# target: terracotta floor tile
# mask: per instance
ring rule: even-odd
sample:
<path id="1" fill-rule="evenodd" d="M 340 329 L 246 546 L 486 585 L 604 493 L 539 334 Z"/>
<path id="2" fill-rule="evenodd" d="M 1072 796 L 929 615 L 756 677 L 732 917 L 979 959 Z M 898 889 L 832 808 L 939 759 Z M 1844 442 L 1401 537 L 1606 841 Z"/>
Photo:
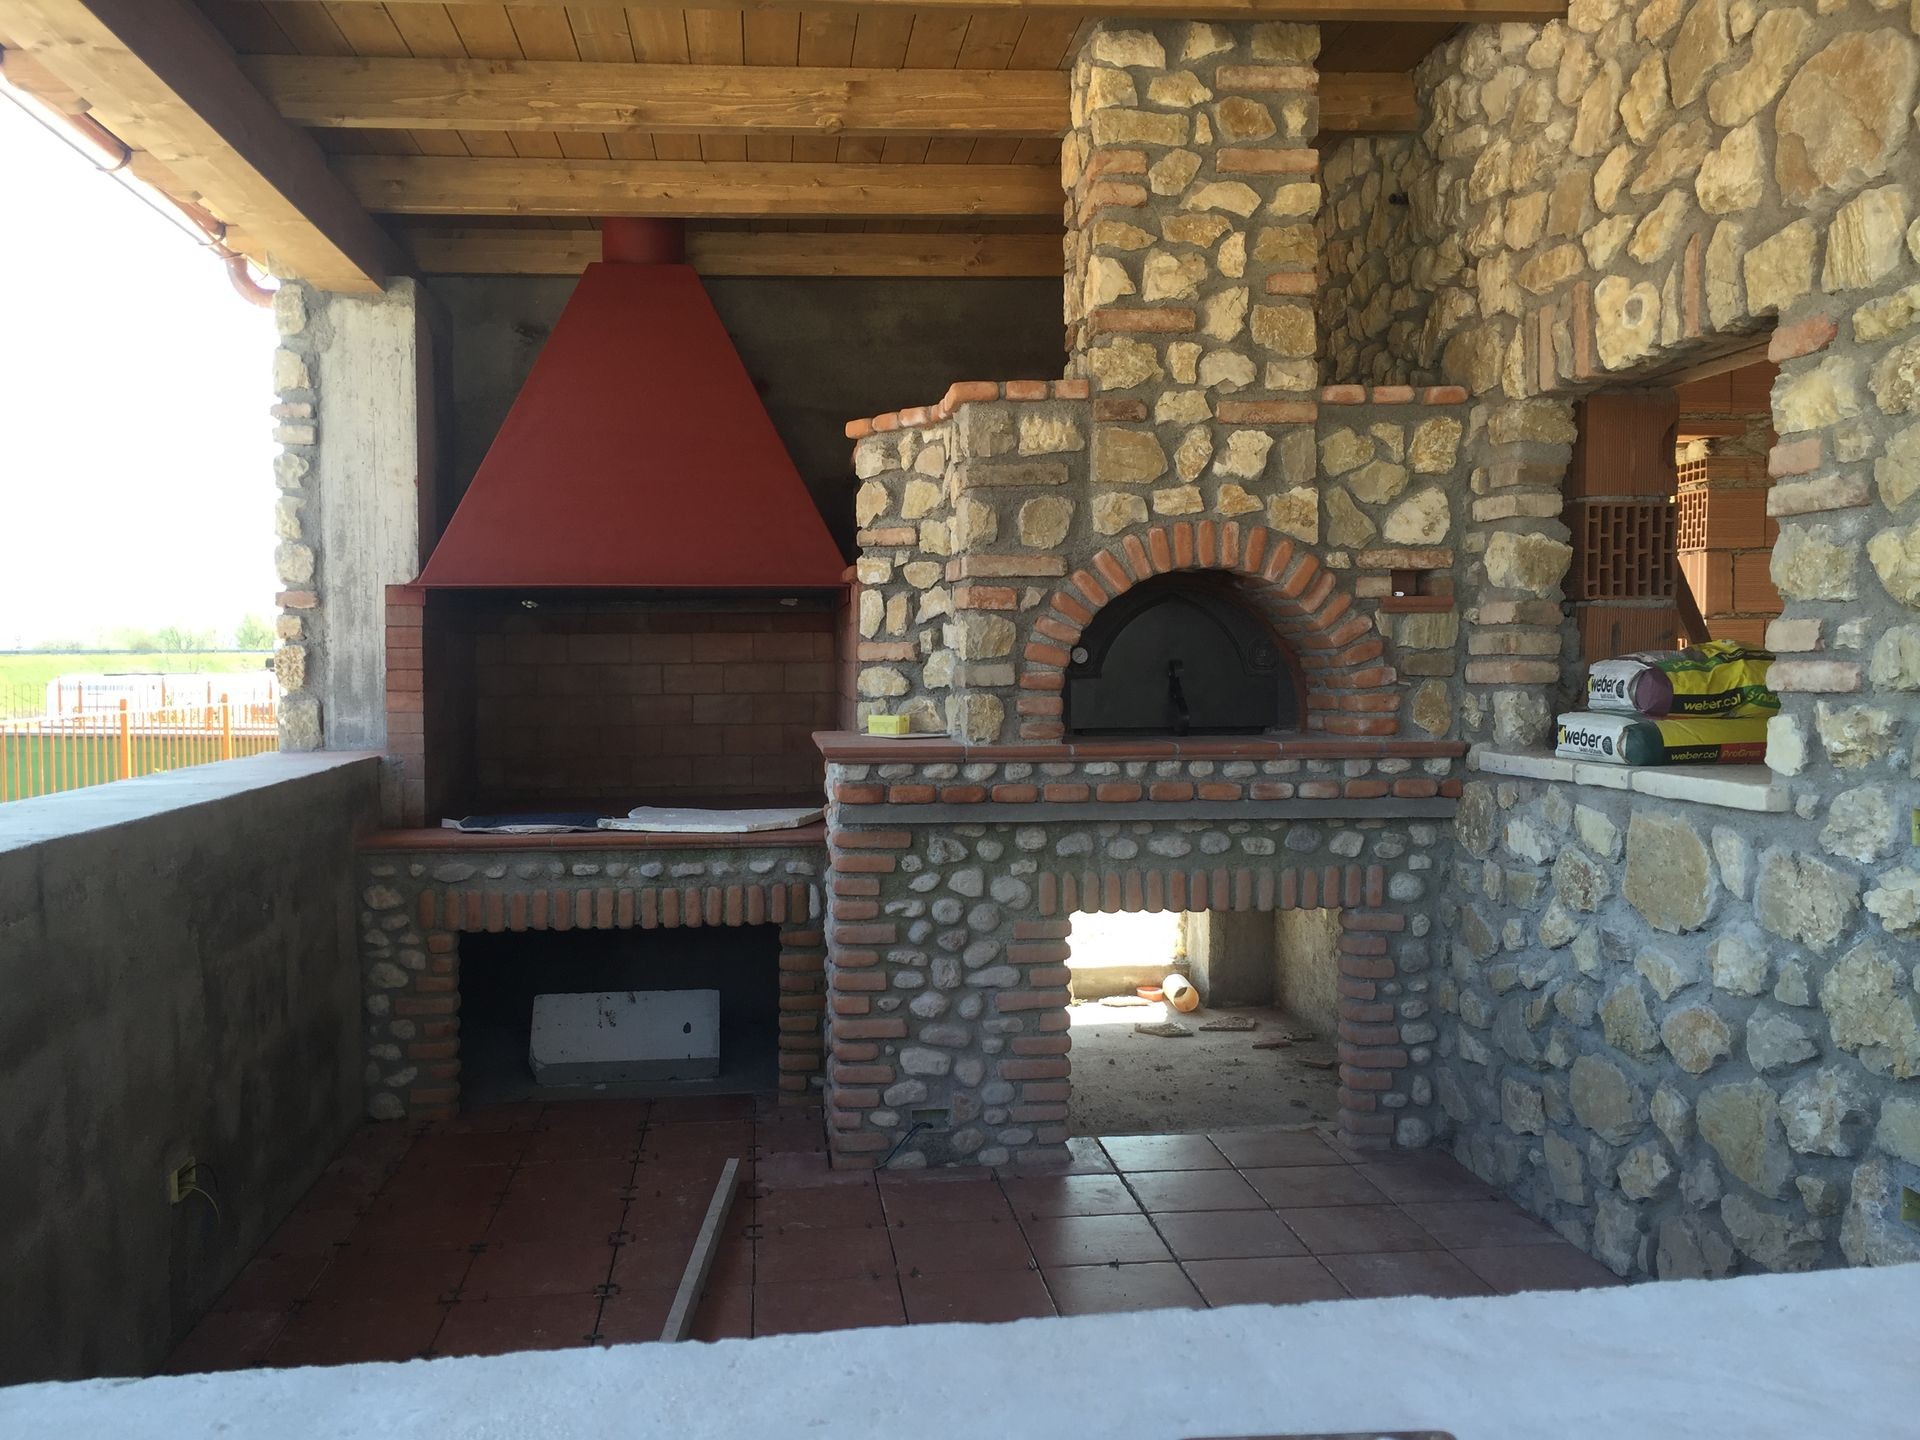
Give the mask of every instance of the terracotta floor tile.
<path id="1" fill-rule="evenodd" d="M 1340 1157 L 1317 1135 L 1309 1130 L 1285 1131 L 1271 1130 L 1212 1133 L 1208 1138 L 1233 1165 L 1242 1169 L 1305 1165 L 1325 1165 L 1339 1162 Z"/>
<path id="2" fill-rule="evenodd" d="M 593 1197 L 617 1196 L 623 1199 L 630 1188 L 635 1167 L 632 1163 L 616 1158 L 598 1158 L 538 1163 L 522 1163 L 514 1173 L 506 1190 L 506 1204 L 512 1204 L 527 1199 L 566 1203 Z"/>
<path id="3" fill-rule="evenodd" d="M 1321 1208 L 1286 1209 L 1280 1215 L 1311 1252 L 1315 1255 L 1439 1249 L 1438 1245 L 1419 1225 L 1396 1207 L 1389 1205 L 1350 1205 Z"/>
<path id="4" fill-rule="evenodd" d="M 578 1194 L 564 1200 L 536 1196 L 508 1197 L 493 1217 L 483 1236 L 489 1245 L 515 1243 L 603 1243 L 621 1229 L 627 1203 L 612 1191 L 598 1194 Z"/>
<path id="5" fill-rule="evenodd" d="M 342 1211 L 363 1212 L 371 1203 L 379 1188 L 378 1183 L 369 1183 L 366 1179 L 335 1172 L 320 1175 L 299 1201 L 301 1210 Z"/>
<path id="6" fill-rule="evenodd" d="M 1409 1203 L 1488 1199 L 1497 1197 L 1498 1192 L 1450 1156 L 1436 1152 L 1421 1153 L 1376 1160 L 1358 1167 L 1371 1183 L 1396 1202 Z"/>
<path id="7" fill-rule="evenodd" d="M 1078 1315 L 1166 1308 L 1203 1309 L 1204 1300 L 1175 1263 L 1133 1263 L 1116 1265 L 1105 1264 L 1045 1269 L 1043 1276 L 1060 1315 Z"/>
<path id="8" fill-rule="evenodd" d="M 975 1221 L 917 1224 L 895 1227 L 891 1233 L 894 1254 L 900 1273 L 926 1275 L 965 1272 L 1029 1269 L 1033 1260 L 1021 1227 L 1010 1218 L 1002 1221 Z"/>
<path id="9" fill-rule="evenodd" d="M 674 1297 L 675 1287 L 627 1291 L 608 1297 L 601 1311 L 600 1332 L 602 1341 L 610 1345 L 658 1341 Z M 749 1285 L 717 1286 L 709 1283 L 695 1312 L 689 1339 L 703 1341 L 749 1337 L 752 1333 L 753 1293 Z"/>
<path id="10" fill-rule="evenodd" d="M 1326 1166 L 1296 1166 L 1250 1169 L 1242 1172 L 1246 1179 L 1261 1196 L 1276 1209 L 1386 1203 L 1386 1196 L 1353 1168 L 1342 1164 Z"/>
<path id="11" fill-rule="evenodd" d="M 1062 1159 L 1033 1159 L 1017 1158 L 1008 1166 L 1002 1168 L 1000 1174 L 1010 1178 L 1045 1175 L 1086 1174 L 1103 1174 L 1115 1172 L 1116 1167 L 1095 1136 L 1074 1136 L 1066 1139 L 1067 1157 Z"/>
<path id="12" fill-rule="evenodd" d="M 672 1161 L 677 1159 L 748 1158 L 754 1142 L 754 1127 L 750 1120 L 673 1124 L 650 1123 L 642 1135 L 641 1150 L 643 1155 L 661 1161 Z"/>
<path id="13" fill-rule="evenodd" d="M 1054 1316 L 1056 1310 L 1041 1274 L 1033 1269 L 982 1273 L 902 1275 L 900 1282 L 908 1323 L 1000 1323 L 1022 1318 Z"/>
<path id="14" fill-rule="evenodd" d="M 359 1222 L 360 1214 L 353 1210 L 308 1209 L 303 1206 L 289 1215 L 262 1247 L 261 1254 L 286 1255 L 328 1253 L 345 1242 Z"/>
<path id="15" fill-rule="evenodd" d="M 1322 1257 L 1323 1264 L 1355 1298 L 1413 1295 L 1452 1297 L 1492 1294 L 1491 1287 L 1458 1259 L 1442 1250 L 1404 1253 L 1330 1254 Z"/>
<path id="16" fill-rule="evenodd" d="M 459 1290 L 474 1257 L 465 1250 L 424 1250 L 382 1253 L 354 1248 L 340 1251 L 305 1298 L 312 1304 L 388 1303 L 397 1304 L 435 1303 L 449 1299 Z"/>
<path id="17" fill-rule="evenodd" d="M 1138 1214 L 1140 1210 L 1138 1202 L 1118 1176 L 1092 1174 L 1003 1180 L 1002 1187 L 1020 1220 L 1069 1216 Z"/>
<path id="18" fill-rule="evenodd" d="M 330 1248 L 316 1253 L 257 1257 L 242 1269 L 216 1303 L 215 1310 L 286 1310 L 310 1292 L 333 1258 L 334 1251 Z"/>
<path id="19" fill-rule="evenodd" d="M 1505 1199 L 1403 1204 L 1402 1208 L 1432 1236 L 1448 1249 L 1471 1247 L 1561 1245 L 1566 1243 L 1558 1234 Z"/>
<path id="20" fill-rule="evenodd" d="M 892 1275 L 823 1280 L 803 1280 L 756 1284 L 754 1288 L 753 1332 L 756 1336 L 904 1324 L 905 1315 L 898 1283 Z"/>
<path id="21" fill-rule="evenodd" d="M 489 1207 L 496 1205 L 505 1193 L 514 1172 L 510 1165 L 447 1165 L 402 1167 L 373 1198 L 369 1208 L 371 1212 L 424 1208 Z"/>
<path id="22" fill-rule="evenodd" d="M 716 1287 L 709 1284 L 696 1311 L 691 1333 L 692 1340 L 707 1342 L 720 1340 L 749 1338 L 753 1334 L 754 1290 L 749 1286 Z"/>
<path id="23" fill-rule="evenodd" d="M 850 1229 L 784 1231 L 765 1234 L 754 1244 L 755 1282 L 759 1288 L 771 1283 L 837 1280 L 865 1277 L 891 1276 L 896 1268 L 887 1230 L 878 1226 Z"/>
<path id="24" fill-rule="evenodd" d="M 464 1301 L 453 1306 L 432 1346 L 434 1355 L 491 1355 L 533 1350 L 570 1348 L 594 1343 L 601 1302 L 598 1296 L 542 1295 Z"/>
<path id="25" fill-rule="evenodd" d="M 669 1312 L 677 1287 L 654 1286 L 625 1289 L 607 1297 L 601 1309 L 598 1332 L 601 1342 L 607 1344 L 627 1344 L 660 1341 L 662 1328 Z"/>
<path id="26" fill-rule="evenodd" d="M 452 1306 L 417 1302 L 401 1304 L 362 1302 L 333 1305 L 308 1304 L 292 1315 L 266 1355 L 271 1366 L 331 1365 L 416 1359 L 426 1354 Z"/>
<path id="27" fill-rule="evenodd" d="M 650 1118 L 654 1103 L 644 1099 L 593 1099 L 545 1103 L 534 1131 L 561 1132 L 576 1130 L 591 1132 L 614 1132 L 623 1130 L 637 1138 L 639 1130 Z"/>
<path id="28" fill-rule="evenodd" d="M 657 1124 L 714 1123 L 749 1120 L 757 1113 L 754 1098 L 749 1095 L 710 1095 L 661 1098 L 651 1101 L 651 1122 Z"/>
<path id="29" fill-rule="evenodd" d="M 604 1244 L 534 1242 L 492 1245 L 475 1256 L 460 1289 L 463 1300 L 550 1295 L 591 1294 L 607 1282 L 615 1254 L 614 1247 Z"/>
<path id="30" fill-rule="evenodd" d="M 558 1162 L 562 1163 L 601 1159 L 624 1159 L 630 1162 L 637 1157 L 639 1142 L 639 1126 L 624 1124 L 602 1128 L 581 1124 L 559 1129 L 540 1128 L 533 1132 L 520 1162 L 523 1166 Z"/>
<path id="31" fill-rule="evenodd" d="M 1101 1137 L 1101 1145 L 1119 1170 L 1192 1170 L 1225 1168 L 1231 1162 L 1203 1135 L 1141 1136 Z"/>
<path id="32" fill-rule="evenodd" d="M 823 1152 L 826 1147 L 824 1122 L 818 1115 L 806 1116 L 762 1118 L 754 1123 L 755 1146 L 761 1154 Z"/>
<path id="33" fill-rule="evenodd" d="M 625 1289 L 678 1285 L 699 1232 L 697 1223 L 640 1232 L 627 1231 L 629 1239 L 615 1249 L 611 1280 Z"/>
<path id="34" fill-rule="evenodd" d="M 530 1125 L 526 1128 L 512 1128 L 495 1131 L 425 1134 L 417 1139 L 402 1162 L 403 1168 L 433 1167 L 443 1165 L 510 1165 L 518 1162 L 530 1142 Z"/>
<path id="35" fill-rule="evenodd" d="M 427 1205 L 399 1207 L 366 1215 L 351 1236 L 351 1244 L 357 1249 L 379 1251 L 409 1251 L 433 1249 L 465 1251 L 482 1239 L 495 1217 L 492 1205 L 471 1204 L 456 1206 Z"/>
<path id="36" fill-rule="evenodd" d="M 764 1153 L 756 1160 L 755 1169 L 758 1187 L 763 1191 L 787 1188 L 804 1188 L 871 1185 L 874 1179 L 871 1172 L 834 1169 L 824 1151 Z"/>
<path id="37" fill-rule="evenodd" d="M 758 1270 L 757 1241 L 744 1237 L 725 1237 L 716 1247 L 707 1280 L 709 1287 L 749 1286 L 755 1282 Z M 681 1252 L 681 1274 L 684 1274 L 685 1263 L 691 1257 L 692 1245 L 691 1241 Z M 680 1275 L 676 1274 L 673 1281 L 677 1285 Z"/>
<path id="38" fill-rule="evenodd" d="M 1457 1258 L 1498 1293 L 1509 1294 L 1541 1290 L 1562 1290 L 1617 1286 L 1624 1283 L 1601 1263 L 1564 1242 L 1553 1246 L 1506 1246 L 1460 1249 L 1453 1252 Z"/>
<path id="39" fill-rule="evenodd" d="M 449 1120 L 433 1122 L 426 1127 L 426 1133 L 436 1135 L 491 1134 L 530 1131 L 549 1107 L 548 1102 L 536 1100 L 490 1104 L 463 1111 Z"/>
<path id="40" fill-rule="evenodd" d="M 1046 1268 L 1171 1260 L 1170 1254 L 1145 1215 L 1105 1215 L 1048 1218 L 1022 1222 L 1026 1237 L 1039 1264 Z"/>
<path id="41" fill-rule="evenodd" d="M 1347 1292 L 1330 1272 L 1315 1258 L 1305 1256 L 1285 1258 L 1190 1260 L 1183 1268 L 1211 1307 L 1246 1304 L 1286 1304 L 1345 1298 Z"/>
<path id="42" fill-rule="evenodd" d="M 1263 1198 L 1234 1170 L 1185 1170 L 1181 1171 L 1133 1171 L 1126 1174 L 1126 1181 L 1143 1207 L 1150 1213 L 1165 1212 L 1263 1210 L 1267 1208 Z"/>
<path id="43" fill-rule="evenodd" d="M 878 1189 L 887 1219 L 892 1225 L 919 1225 L 988 1220 L 1014 1221 L 1014 1212 L 1001 1187 L 991 1180 L 970 1180 L 957 1182 L 911 1182 L 885 1185 Z"/>
<path id="44" fill-rule="evenodd" d="M 174 1350 L 166 1364 L 164 1373 L 179 1375 L 260 1367 L 289 1318 L 283 1310 L 215 1311 L 203 1317 Z"/>
<path id="45" fill-rule="evenodd" d="M 835 1229 L 883 1224 L 884 1217 L 877 1188 L 869 1183 L 865 1186 L 826 1186 L 774 1190 L 759 1199 L 756 1209 L 757 1221 L 767 1229 Z"/>
<path id="46" fill-rule="evenodd" d="M 1301 1256 L 1306 1253 L 1303 1245 L 1276 1213 L 1264 1209 L 1257 1211 L 1197 1212 L 1154 1216 L 1154 1224 L 1176 1259 L 1200 1261 L 1206 1260 Z"/>

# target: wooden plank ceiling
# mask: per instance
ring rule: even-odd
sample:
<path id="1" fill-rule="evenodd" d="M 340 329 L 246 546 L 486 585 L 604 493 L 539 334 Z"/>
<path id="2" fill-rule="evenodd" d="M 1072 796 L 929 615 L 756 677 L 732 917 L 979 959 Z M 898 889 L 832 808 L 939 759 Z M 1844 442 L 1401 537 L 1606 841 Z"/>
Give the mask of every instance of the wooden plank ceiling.
<path id="1" fill-rule="evenodd" d="M 1066 126 L 1065 69 L 1093 0 L 1053 0 L 1047 5 L 888 0 L 813 10 L 801 0 L 742 0 L 743 9 L 683 9 L 653 0 L 524 0 L 514 4 L 385 0 L 193 0 L 239 56 L 243 74 L 290 123 L 317 143 L 348 190 L 399 235 L 421 269 L 565 274 L 592 256 L 592 217 L 611 213 L 693 216 L 692 258 L 704 268 L 731 273 L 1059 274 L 1058 133 Z M 1434 18 L 1379 23 L 1333 18 L 1323 25 L 1323 133 L 1406 130 L 1414 123 L 1409 69 L 1462 20 L 1553 14 L 1556 0 L 1295 0 L 1330 16 L 1423 14 Z M 1282 1 L 1108 0 L 1109 13 L 1272 12 Z"/>

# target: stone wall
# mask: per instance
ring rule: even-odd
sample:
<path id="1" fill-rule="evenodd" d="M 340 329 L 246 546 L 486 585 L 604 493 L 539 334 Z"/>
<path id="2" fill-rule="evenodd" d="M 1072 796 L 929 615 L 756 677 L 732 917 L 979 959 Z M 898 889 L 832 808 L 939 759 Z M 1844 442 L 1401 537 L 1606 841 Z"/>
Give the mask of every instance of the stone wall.
<path id="1" fill-rule="evenodd" d="M 1074 912 L 1339 910 L 1340 1125 L 1347 1143 L 1367 1148 L 1424 1145 L 1434 1133 L 1430 967 L 1438 953 L 1428 910 L 1450 799 L 1383 800 L 1369 787 L 1341 799 L 1343 769 L 1384 767 L 1430 797 L 1437 782 L 1408 775 L 1452 761 L 1364 758 L 1368 745 L 1390 751 L 1393 742 L 1354 742 L 1349 759 L 1285 759 L 1277 742 L 1247 742 L 1245 759 L 1124 758 L 1039 763 L 954 747 L 956 759 L 861 760 L 872 744 L 846 738 L 829 742 L 830 856 L 828 930 L 828 1140 L 837 1165 L 1014 1164 L 1064 1155 L 1070 1076 L 1068 934 Z M 1239 795 L 1208 806 L 1197 798 L 1217 783 Z"/>
<path id="2" fill-rule="evenodd" d="M 1460 585 L 1470 653 L 1461 733 L 1505 748 L 1537 747 L 1580 681 L 1559 587 L 1571 554 L 1559 513 L 1576 397 L 1607 385 L 1630 384 L 1764 335 L 1783 372 L 1774 392 L 1769 513 L 1781 522 L 1771 568 L 1786 610 L 1766 631 L 1784 704 L 1768 749 L 1783 812 L 1756 814 L 1632 798 L 1600 786 L 1492 778 L 1468 788 L 1453 884 L 1439 919 L 1452 936 L 1437 1079 L 1456 1150 L 1622 1273 L 1694 1274 L 1915 1257 L 1920 1233 L 1896 1220 L 1900 1186 L 1920 1186 L 1914 1131 L 1920 878 L 1909 818 L 1920 806 L 1920 445 L 1915 244 L 1907 234 L 1920 167 L 1910 140 L 1920 58 L 1906 13 L 1859 4 L 1760 7 L 1737 0 L 1575 0 L 1564 23 L 1466 28 L 1420 67 L 1422 127 L 1409 143 L 1348 142 L 1329 159 L 1322 241 L 1344 325 L 1328 324 L 1327 379 L 1462 384 L 1474 397 L 1467 438 L 1475 498 Z"/>
<path id="3" fill-rule="evenodd" d="M 373 1119 L 432 1118 L 454 1113 L 460 1100 L 460 936 L 465 933 L 514 933 L 780 924 L 779 1083 L 783 1096 L 803 1100 L 822 1063 L 823 955 L 820 844 L 764 840 L 745 845 L 633 834 L 614 840 L 588 835 L 485 842 L 481 836 L 425 847 L 409 832 L 391 832 L 363 848 L 359 869 L 360 962 L 363 986 L 365 1108 Z"/>
<path id="4" fill-rule="evenodd" d="M 1306 418 L 1299 423 L 1234 425 L 1215 456 L 1209 424 L 1192 425 L 1170 454 L 1154 432 L 1100 424 L 1101 401 L 1084 399 L 1085 381 L 956 384 L 941 404 L 854 422 L 858 536 L 858 713 L 906 713 L 917 733 L 941 732 L 977 745 L 1063 737 L 1062 691 L 1068 652 L 1099 607 L 1135 584 L 1174 570 L 1221 570 L 1237 576 L 1245 603 L 1264 614 L 1305 672 L 1304 728 L 1330 735 L 1448 735 L 1457 709 L 1461 631 L 1451 605 L 1458 553 L 1453 542 L 1469 518 L 1465 412 L 1452 389 L 1334 387 L 1289 404 Z M 1394 595 L 1395 571 L 1415 574 L 1424 595 Z"/>

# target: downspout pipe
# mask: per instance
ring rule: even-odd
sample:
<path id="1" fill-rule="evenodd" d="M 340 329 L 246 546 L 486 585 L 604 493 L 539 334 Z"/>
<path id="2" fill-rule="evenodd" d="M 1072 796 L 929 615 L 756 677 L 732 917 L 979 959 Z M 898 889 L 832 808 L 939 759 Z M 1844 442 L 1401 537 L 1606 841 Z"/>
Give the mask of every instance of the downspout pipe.
<path id="1" fill-rule="evenodd" d="M 175 223 L 201 237 L 199 241 L 223 262 L 236 292 L 250 303 L 264 308 L 272 305 L 274 291 L 254 281 L 247 257 L 226 244 L 227 226 L 201 207 L 175 198 L 138 175 L 133 167 L 134 150 L 90 116 L 63 111 L 14 81 L 5 65 L 7 52 L 0 48 L 0 93 L 87 157 L 100 170 Z"/>

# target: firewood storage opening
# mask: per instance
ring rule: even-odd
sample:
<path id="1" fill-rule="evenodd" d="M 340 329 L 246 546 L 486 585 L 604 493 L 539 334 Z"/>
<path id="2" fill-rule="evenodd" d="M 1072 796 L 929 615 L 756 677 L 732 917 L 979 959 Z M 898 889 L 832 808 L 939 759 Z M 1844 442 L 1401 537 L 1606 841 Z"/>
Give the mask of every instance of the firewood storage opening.
<path id="1" fill-rule="evenodd" d="M 527 1100 L 757 1092 L 776 1088 L 781 927 L 763 924 L 674 929 L 541 931 L 461 936 L 460 976 L 463 1101 L 468 1104 Z M 664 993 L 716 992 L 718 1035 L 701 1040 L 719 1052 L 711 1074 L 685 1079 L 635 1077 L 627 1080 L 573 1078 L 567 1069 L 537 1077 L 528 1057 L 537 996 L 616 996 L 615 1021 L 644 1019 L 643 1012 L 670 1010 L 675 1030 L 688 1021 L 703 1029 L 697 1003 L 647 1000 Z"/>
<path id="2" fill-rule="evenodd" d="M 1300 690 L 1290 654 L 1265 619 L 1248 604 L 1231 575 L 1205 572 L 1164 575 L 1145 581 L 1101 609 L 1072 652 L 1065 684 L 1065 717 L 1069 734 L 1082 736 L 1153 735 L 1248 735 L 1295 729 L 1300 721 Z"/>

